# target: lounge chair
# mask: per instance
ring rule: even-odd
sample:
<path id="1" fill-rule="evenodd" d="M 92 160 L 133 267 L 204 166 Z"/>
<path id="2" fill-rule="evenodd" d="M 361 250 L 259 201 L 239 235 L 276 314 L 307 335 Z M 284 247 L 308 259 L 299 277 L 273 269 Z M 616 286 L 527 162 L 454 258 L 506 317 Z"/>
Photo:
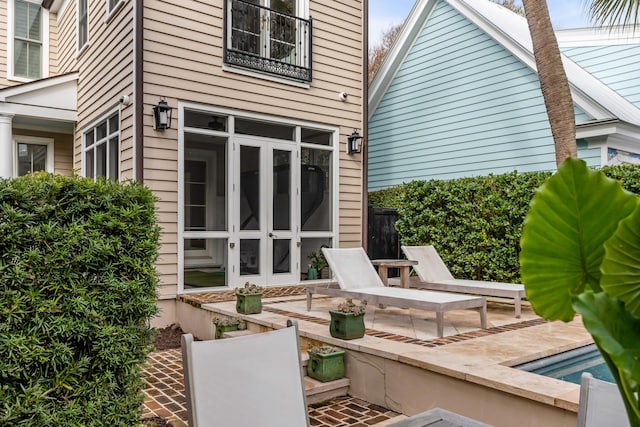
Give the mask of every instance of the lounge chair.
<path id="1" fill-rule="evenodd" d="M 297 328 L 294 322 L 288 321 L 294 326 L 273 331 L 219 340 L 194 341 L 191 334 L 182 335 L 182 353 L 188 421 L 190 427 L 226 426 L 233 427 L 251 426 L 268 427 L 284 426 L 295 427 L 309 425 L 301 367 Z"/>
<path id="2" fill-rule="evenodd" d="M 515 307 L 515 318 L 521 318 L 521 299 L 526 297 L 524 285 L 498 282 L 456 279 L 452 275 L 433 246 L 401 246 L 406 257 L 419 263 L 413 267 L 419 277 L 410 279 L 410 286 L 426 289 L 476 295 L 513 298 Z"/>
<path id="3" fill-rule="evenodd" d="M 406 308 L 413 308 L 436 312 L 437 333 L 439 337 L 443 337 L 443 315 L 445 311 L 465 309 L 479 309 L 482 328 L 486 328 L 486 298 L 439 292 L 434 292 L 411 289 L 385 287 L 380 277 L 362 248 L 321 248 L 331 270 L 336 277 L 338 286 L 332 285 L 307 285 L 307 310 L 311 310 L 312 298 L 313 294 L 319 294 L 344 297 L 375 304 Z"/>
<path id="4" fill-rule="evenodd" d="M 596 379 L 589 372 L 584 372 L 581 377 L 581 381 L 577 427 L 599 427 L 603 426 L 620 427 L 630 427 L 629 419 L 619 390 L 616 384 Z"/>

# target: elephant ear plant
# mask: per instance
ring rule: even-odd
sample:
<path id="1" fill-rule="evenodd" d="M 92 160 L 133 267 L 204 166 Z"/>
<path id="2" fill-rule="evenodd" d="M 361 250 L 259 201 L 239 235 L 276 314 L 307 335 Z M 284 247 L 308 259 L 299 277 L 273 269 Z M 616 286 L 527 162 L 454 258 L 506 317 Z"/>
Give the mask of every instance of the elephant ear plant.
<path id="1" fill-rule="evenodd" d="M 571 321 L 577 311 L 611 371 L 621 392 L 632 427 L 640 427 L 640 198 L 622 189 L 620 182 L 606 178 L 602 172 L 590 170 L 584 161 L 570 158 L 561 165 L 556 173 L 541 186 L 532 200 L 530 209 L 526 217 L 522 234 L 520 259 L 522 280 L 525 285 L 527 296 L 537 314 L 548 320 Z"/>

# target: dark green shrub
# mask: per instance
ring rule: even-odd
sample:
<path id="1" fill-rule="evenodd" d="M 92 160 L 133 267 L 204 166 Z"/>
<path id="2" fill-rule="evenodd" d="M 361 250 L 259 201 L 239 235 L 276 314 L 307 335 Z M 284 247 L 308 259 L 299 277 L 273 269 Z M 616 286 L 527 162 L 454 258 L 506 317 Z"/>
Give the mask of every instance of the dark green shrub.
<path id="1" fill-rule="evenodd" d="M 508 174 L 466 178 L 444 181 L 415 181 L 396 187 L 375 192 L 369 198 L 381 207 L 396 208 L 401 217 L 396 224 L 403 245 L 424 245 L 433 244 L 455 277 L 461 278 L 519 283 L 520 279 L 518 258 L 520 249 L 519 244 L 523 221 L 535 191 L 551 173 L 547 172 L 526 173 L 520 174 L 513 172 Z M 606 175 L 621 181 L 625 189 L 640 195 L 640 166 L 626 165 L 602 168 Z"/>
<path id="2" fill-rule="evenodd" d="M 158 254 L 159 229 L 155 221 L 154 198 L 149 190 L 138 184 L 121 185 L 112 182 L 39 174 L 0 182 L 0 318 L 0 426 L 131 426 L 140 423 L 139 407 L 143 400 L 141 366 L 150 350 L 153 336 L 148 321 L 156 312 L 157 275 L 153 264 Z"/>

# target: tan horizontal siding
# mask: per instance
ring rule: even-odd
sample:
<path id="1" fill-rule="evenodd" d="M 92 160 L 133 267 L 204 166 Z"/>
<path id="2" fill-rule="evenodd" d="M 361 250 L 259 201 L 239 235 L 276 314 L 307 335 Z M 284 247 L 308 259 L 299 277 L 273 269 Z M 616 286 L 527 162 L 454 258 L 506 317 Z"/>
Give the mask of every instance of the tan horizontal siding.
<path id="1" fill-rule="evenodd" d="M 77 38 L 77 2 L 73 1 L 68 3 L 66 9 L 62 15 L 56 17 L 57 25 L 58 26 L 56 60 L 54 64 L 57 74 L 60 74 L 73 71 L 77 71 L 76 50 Z M 94 6 L 91 3 L 89 11 Z"/>
<path id="2" fill-rule="evenodd" d="M 177 230 L 168 228 L 168 224 L 174 225 L 177 218 L 177 115 L 174 110 L 173 128 L 160 133 L 151 129 L 151 110 L 162 95 L 175 108 L 179 101 L 185 101 L 277 116 L 334 126 L 340 129 L 340 155 L 339 188 L 346 196 L 340 196 L 339 232 L 341 244 L 356 246 L 361 244 L 360 227 L 356 223 L 361 221 L 361 165 L 358 156 L 354 158 L 344 153 L 344 140 L 355 128 L 362 132 L 362 3 L 357 1 L 311 1 L 310 13 L 313 18 L 313 81 L 305 88 L 223 70 L 223 2 L 184 1 L 179 4 L 166 0 L 145 3 L 144 99 L 145 183 L 161 198 L 157 204 L 159 222 L 167 227 L 163 232 L 162 256 L 160 260 L 163 289 L 171 290 L 172 278 L 176 278 L 177 256 L 171 256 L 171 249 L 177 250 Z M 349 93 L 348 102 L 338 100 L 338 92 Z"/>
<path id="3" fill-rule="evenodd" d="M 78 89 L 78 110 L 79 114 L 75 145 L 75 163 L 77 168 L 81 168 L 82 134 L 88 126 L 117 107 L 120 114 L 120 142 L 121 146 L 120 167 L 120 175 L 123 180 L 134 179 L 133 140 L 134 136 L 133 123 L 134 105 L 120 106 L 119 98 L 124 95 L 133 96 L 133 2 L 124 2 L 123 7 L 106 23 L 106 9 L 104 0 L 90 0 L 89 5 L 89 44 L 76 61 L 80 74 Z M 66 12 L 72 21 L 67 55 L 76 57 L 76 20 L 75 2 L 73 13 Z"/>

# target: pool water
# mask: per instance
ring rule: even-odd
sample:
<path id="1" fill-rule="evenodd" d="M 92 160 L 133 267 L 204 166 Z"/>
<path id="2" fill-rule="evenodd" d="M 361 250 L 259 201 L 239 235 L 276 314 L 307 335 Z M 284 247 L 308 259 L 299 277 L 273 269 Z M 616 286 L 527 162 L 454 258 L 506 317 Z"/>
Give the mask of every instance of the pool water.
<path id="1" fill-rule="evenodd" d="M 572 350 L 517 366 L 515 368 L 562 380 L 578 384 L 580 384 L 582 372 L 588 372 L 598 379 L 611 382 L 615 382 L 613 377 L 609 369 L 595 345 L 591 345 Z"/>

